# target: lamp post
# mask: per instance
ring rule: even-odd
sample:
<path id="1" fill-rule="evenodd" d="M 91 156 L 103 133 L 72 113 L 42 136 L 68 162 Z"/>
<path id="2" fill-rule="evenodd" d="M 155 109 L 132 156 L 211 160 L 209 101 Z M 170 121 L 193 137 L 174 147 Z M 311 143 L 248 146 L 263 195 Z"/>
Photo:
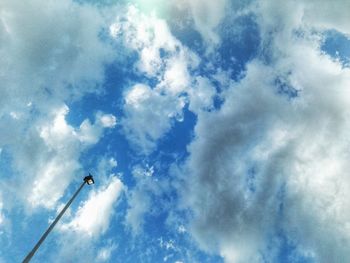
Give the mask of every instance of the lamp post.
<path id="1" fill-rule="evenodd" d="M 79 193 L 84 186 L 86 184 L 90 185 L 94 184 L 94 180 L 91 174 L 90 174 L 84 178 L 82 183 L 75 193 L 55 219 L 34 247 L 28 254 L 24 260 L 23 259 L 22 263 L 28 263 L 34 255 L 35 253 L 43 242 L 65 212 Z"/>

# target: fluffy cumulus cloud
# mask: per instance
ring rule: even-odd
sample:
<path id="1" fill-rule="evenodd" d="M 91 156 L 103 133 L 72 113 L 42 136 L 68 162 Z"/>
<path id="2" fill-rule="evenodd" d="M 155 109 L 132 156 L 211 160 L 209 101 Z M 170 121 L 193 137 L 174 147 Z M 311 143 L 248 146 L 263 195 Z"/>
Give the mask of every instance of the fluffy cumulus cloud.
<path id="1" fill-rule="evenodd" d="M 172 127 L 175 121 L 182 121 L 184 107 L 191 101 L 190 110 L 197 112 L 204 109 L 209 109 L 212 105 L 212 98 L 217 92 L 208 79 L 194 72 L 198 67 L 200 61 L 199 57 L 185 46 L 177 39 L 172 34 L 166 21 L 153 15 L 146 15 L 133 6 L 129 6 L 125 15 L 117 17 L 116 21 L 110 28 L 110 33 L 115 39 L 120 40 L 130 49 L 137 52 L 139 57 L 135 65 L 136 70 L 147 77 L 150 82 L 134 84 L 124 94 L 125 101 L 124 110 L 125 117 L 121 122 L 126 135 L 131 142 L 145 153 L 150 153 L 155 149 L 158 142 Z"/>
<path id="2" fill-rule="evenodd" d="M 85 94 L 93 92 L 99 93 L 101 84 L 104 78 L 104 65 L 114 57 L 110 47 L 101 40 L 100 34 L 108 19 L 102 15 L 102 11 L 89 5 L 81 5 L 69 0 L 57 2 L 53 1 L 33 1 L 28 5 L 18 1 L 5 1 L 0 2 L 0 35 L 1 41 L 0 48 L 1 62 L 0 85 L 1 89 L 0 108 L 0 123 L 1 133 L 0 144 L 6 155 L 11 157 L 14 176 L 19 175 L 19 187 L 25 195 L 23 201 L 28 202 L 33 206 L 42 205 L 46 207 L 51 207 L 62 196 L 63 192 L 73 178 L 73 174 L 80 168 L 79 159 L 80 153 L 89 145 L 96 143 L 102 135 L 104 129 L 113 127 L 116 121 L 114 116 L 101 113 L 96 118 L 96 122 L 92 125 L 89 120 L 85 120 L 79 128 L 72 127 L 65 119 L 69 109 L 64 105 L 68 102 L 79 99 Z M 58 183 L 53 183 L 57 175 L 63 175 L 63 180 Z M 33 184 L 32 189 L 28 188 L 28 184 Z"/>
<path id="3" fill-rule="evenodd" d="M 22 198 L 23 202 L 34 208 L 38 206 L 43 206 L 49 208 L 53 208 L 59 198 L 63 195 L 64 191 L 72 180 L 81 167 L 79 160 L 81 153 L 100 140 L 106 128 L 111 128 L 113 123 L 105 123 L 100 120 L 107 119 L 115 119 L 109 114 L 105 114 L 101 112 L 96 115 L 94 123 L 92 123 L 87 119 L 83 121 L 79 127 L 74 127 L 67 123 L 66 116 L 70 110 L 66 105 L 53 109 L 48 114 L 48 120 L 41 119 L 33 123 L 29 130 L 29 134 L 24 134 L 14 128 L 13 133 L 8 135 L 22 137 L 22 140 L 13 142 L 6 146 L 14 157 L 13 164 L 16 168 L 15 171 L 21 174 L 18 182 L 18 186 L 21 190 L 21 194 L 17 196 Z"/>
<path id="4" fill-rule="evenodd" d="M 64 106 L 53 113 L 53 121 L 38 128 L 40 136 L 40 144 L 42 144 L 42 151 L 38 156 L 38 160 L 34 160 L 31 164 L 36 170 L 37 174 L 34 178 L 32 187 L 28 187 L 28 181 L 25 186 L 30 190 L 28 200 L 32 206 L 42 205 L 48 207 L 52 207 L 61 196 L 68 185 L 71 181 L 75 172 L 80 168 L 79 158 L 82 151 L 87 147 L 97 142 L 102 135 L 105 124 L 100 120 L 104 118 L 110 119 L 112 115 L 99 113 L 94 124 L 91 124 L 89 120 L 84 120 L 78 129 L 71 126 L 66 122 L 65 118 L 68 112 L 67 106 Z M 28 164 L 21 164 L 24 170 Z"/>
<path id="5" fill-rule="evenodd" d="M 187 164 L 188 172 L 192 175 L 184 194 L 184 198 L 195 214 L 190 230 L 201 246 L 209 251 L 219 251 L 227 262 L 260 262 L 277 260 L 278 254 L 271 249 L 272 243 L 275 248 L 283 245 L 273 239 L 283 232 L 289 241 L 297 246 L 297 253 L 312 258 L 318 262 L 346 262 L 350 260 L 347 251 L 350 240 L 349 223 L 349 179 L 344 171 L 348 171 L 349 145 L 347 134 L 349 127 L 349 101 L 350 71 L 321 51 L 319 34 L 313 31 L 334 28 L 341 30 L 345 16 L 339 11 L 333 13 L 340 18 L 331 21 L 337 25 L 329 25 L 326 18 L 310 19 L 309 10 L 326 10 L 329 4 L 300 3 L 293 9 L 287 7 L 295 2 L 279 4 L 274 1 L 267 1 L 253 7 L 261 26 L 262 60 L 256 59 L 248 64 L 244 78 L 225 91 L 225 101 L 220 110 L 213 112 L 203 112 L 198 115 L 198 122 L 195 131 L 196 137 L 189 148 L 191 154 Z"/>
<path id="6" fill-rule="evenodd" d="M 186 104 L 186 96 L 184 95 L 191 85 L 192 80 L 190 74 L 190 70 L 196 67 L 198 63 L 198 57 L 173 36 L 165 20 L 160 19 L 153 15 L 145 15 L 133 6 L 128 7 L 125 15 L 117 17 L 116 21 L 110 28 L 110 33 L 115 39 L 120 40 L 130 49 L 137 52 L 139 56 L 134 68 L 141 74 L 145 75 L 149 81 L 155 81 L 154 86 L 147 83 L 138 83 L 129 88 L 125 93 L 125 105 L 124 109 L 125 117 L 122 121 L 122 125 L 126 135 L 135 146 L 147 153 L 153 151 L 158 140 L 162 138 L 171 128 L 174 121 L 178 120 L 182 121 L 183 109 Z"/>
<path id="7" fill-rule="evenodd" d="M 2 116 L 5 112 L 26 110 L 26 104 L 31 103 L 35 108 L 44 109 L 49 103 L 53 103 L 58 99 L 66 99 L 70 96 L 83 94 L 88 91 L 92 92 L 103 78 L 103 64 L 111 59 L 111 49 L 102 42 L 99 37 L 100 32 L 105 22 L 99 10 L 87 5 L 79 5 L 69 0 L 57 2 L 53 1 L 32 1 L 28 6 L 19 1 L 1 1 L 1 34 L 3 41 L 1 41 L 0 52 L 2 59 L 1 71 L 2 101 L 7 103 L 1 103 Z"/>

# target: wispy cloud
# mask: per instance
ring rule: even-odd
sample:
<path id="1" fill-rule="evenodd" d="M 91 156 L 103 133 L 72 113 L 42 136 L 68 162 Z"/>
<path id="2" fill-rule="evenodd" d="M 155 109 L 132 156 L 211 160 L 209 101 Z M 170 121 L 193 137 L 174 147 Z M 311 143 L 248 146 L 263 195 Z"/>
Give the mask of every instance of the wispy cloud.
<path id="1" fill-rule="evenodd" d="M 82 234 L 86 234 L 92 237 L 96 237 L 104 233 L 108 228 L 115 204 L 123 190 L 123 184 L 117 177 L 112 177 L 109 182 L 90 194 L 88 200 L 83 203 L 77 210 L 76 214 L 70 222 L 61 226 L 62 230 L 72 230 Z"/>

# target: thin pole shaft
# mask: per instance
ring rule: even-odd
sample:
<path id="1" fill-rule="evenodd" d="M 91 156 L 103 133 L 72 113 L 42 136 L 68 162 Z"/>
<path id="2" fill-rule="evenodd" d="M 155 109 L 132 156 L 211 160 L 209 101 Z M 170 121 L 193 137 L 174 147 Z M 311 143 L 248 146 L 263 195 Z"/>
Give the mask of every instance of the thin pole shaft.
<path id="1" fill-rule="evenodd" d="M 83 187 L 86 183 L 85 181 L 84 181 L 76 192 L 62 210 L 53 222 L 42 236 L 38 242 L 34 247 L 30 253 L 29 251 L 29 253 L 23 261 L 22 263 L 26 263 L 30 262 L 31 258 L 33 257 L 35 253 L 51 231 L 68 208 L 79 193 Z"/>

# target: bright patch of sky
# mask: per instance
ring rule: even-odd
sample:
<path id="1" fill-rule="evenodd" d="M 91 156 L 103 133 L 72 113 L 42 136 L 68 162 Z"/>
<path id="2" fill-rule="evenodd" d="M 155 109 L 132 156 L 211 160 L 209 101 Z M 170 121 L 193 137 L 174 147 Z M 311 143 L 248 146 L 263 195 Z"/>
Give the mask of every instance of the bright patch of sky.
<path id="1" fill-rule="evenodd" d="M 350 128 L 350 19 L 348 13 L 350 2 L 340 0 L 308 1 L 243 0 L 237 1 L 161 0 L 68 0 L 54 1 L 34 0 L 29 3 L 17 0 L 1 0 L 0 5 L 0 244 L 0 262 L 21 262 L 89 173 L 94 174 L 95 184 L 85 186 L 52 232 L 34 256 L 31 262 L 214 262 L 237 263 L 293 262 L 308 263 L 350 262 L 350 180 L 346 173 L 349 169 L 350 143 L 348 132 Z"/>

